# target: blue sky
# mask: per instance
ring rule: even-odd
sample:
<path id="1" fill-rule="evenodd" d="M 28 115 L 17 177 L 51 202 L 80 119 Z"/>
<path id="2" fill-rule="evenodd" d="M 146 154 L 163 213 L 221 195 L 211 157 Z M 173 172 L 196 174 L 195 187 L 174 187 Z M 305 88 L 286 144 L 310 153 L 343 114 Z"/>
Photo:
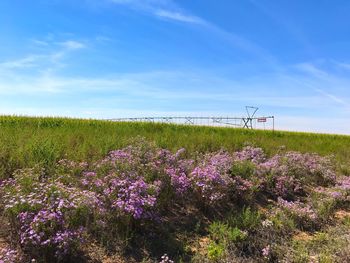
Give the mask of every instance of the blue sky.
<path id="1" fill-rule="evenodd" d="M 309 131 L 350 134 L 350 1 L 302 0 L 287 1 L 274 0 L 63 0 L 0 0 L 0 113 L 42 116 L 65 116 L 91 118 L 186 115 L 201 116 L 210 115 L 239 116 L 244 115 L 244 105 L 260 106 L 260 115 L 275 115 L 277 128 L 287 130 Z"/>

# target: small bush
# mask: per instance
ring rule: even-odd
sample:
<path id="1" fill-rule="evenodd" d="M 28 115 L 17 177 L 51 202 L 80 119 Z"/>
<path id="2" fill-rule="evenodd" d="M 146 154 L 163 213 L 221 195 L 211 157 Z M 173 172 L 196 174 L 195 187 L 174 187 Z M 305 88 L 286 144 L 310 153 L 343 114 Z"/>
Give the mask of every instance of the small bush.
<path id="1" fill-rule="evenodd" d="M 222 244 L 218 244 L 214 242 L 212 242 L 208 245 L 207 250 L 207 254 L 209 259 L 213 261 L 218 261 L 223 257 L 225 252 L 225 248 Z"/>
<path id="2" fill-rule="evenodd" d="M 229 224 L 237 227 L 244 230 L 253 230 L 259 226 L 261 225 L 261 215 L 259 211 L 254 210 L 250 207 L 244 207 L 239 215 L 232 215 L 228 220 Z"/>
<path id="3" fill-rule="evenodd" d="M 247 236 L 247 234 L 236 227 L 231 227 L 227 224 L 226 224 L 219 222 L 213 222 L 209 227 L 209 233 L 211 238 L 219 243 L 222 243 L 228 245 L 232 243 L 240 242 L 244 240 Z"/>

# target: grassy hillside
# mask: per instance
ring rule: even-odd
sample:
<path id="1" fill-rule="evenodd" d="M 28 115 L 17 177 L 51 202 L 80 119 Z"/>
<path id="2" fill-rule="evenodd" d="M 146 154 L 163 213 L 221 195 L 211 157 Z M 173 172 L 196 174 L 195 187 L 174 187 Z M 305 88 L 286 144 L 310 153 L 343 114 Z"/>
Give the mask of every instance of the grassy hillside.
<path id="1" fill-rule="evenodd" d="M 350 136 L 330 135 L 306 133 L 261 131 L 225 128 L 202 127 L 164 124 L 140 123 L 116 123 L 105 121 L 71 119 L 59 118 L 37 118 L 2 116 L 0 120 L 0 178 L 12 173 L 16 168 L 31 167 L 40 163 L 49 167 L 59 159 L 66 158 L 73 160 L 95 160 L 101 157 L 111 150 L 126 146 L 130 142 L 130 138 L 138 135 L 156 143 L 160 147 L 175 150 L 184 147 L 189 155 L 198 151 L 203 152 L 215 151 L 223 147 L 229 151 L 241 149 L 247 143 L 262 147 L 268 155 L 276 153 L 283 145 L 288 151 L 313 152 L 323 155 L 334 155 L 336 160 L 342 163 L 348 163 L 350 159 Z"/>
<path id="2" fill-rule="evenodd" d="M 40 263 L 80 263 L 135 262 L 158 263 L 191 262 L 195 263 L 240 262 L 350 262 L 350 137 L 303 133 L 279 132 L 143 123 L 116 123 L 104 121 L 50 118 L 0 117 L 0 225 L 0 262 L 9 263 L 35 262 Z"/>

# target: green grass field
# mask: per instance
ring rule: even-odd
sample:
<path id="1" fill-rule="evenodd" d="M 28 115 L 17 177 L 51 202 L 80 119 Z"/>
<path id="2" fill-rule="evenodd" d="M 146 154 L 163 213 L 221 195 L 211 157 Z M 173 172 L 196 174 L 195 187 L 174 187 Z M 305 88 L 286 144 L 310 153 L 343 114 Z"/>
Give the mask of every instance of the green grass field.
<path id="1" fill-rule="evenodd" d="M 298 262 L 349 262 L 350 258 L 350 136 L 258 130 L 145 123 L 121 123 L 106 121 L 58 118 L 38 118 L 3 116 L 0 120 L 0 224 L 5 226 L 0 232 L 0 262 L 29 262 L 32 257 L 39 263 L 54 262 L 163 262 Z M 67 253 L 60 251 L 61 233 L 66 233 Z M 156 216 L 147 217 L 135 216 L 134 211 Z M 80 230 L 88 241 L 78 243 Z M 187 149 L 184 154 L 175 151 L 181 148 Z M 33 238 L 39 238 L 40 242 L 31 243 Z M 332 159 L 318 156 L 332 155 Z M 167 260 L 167 255 L 175 261 Z M 259 147 L 244 147 L 248 145 Z"/>
<path id="2" fill-rule="evenodd" d="M 155 142 L 158 146 L 174 150 L 184 147 L 189 155 L 197 151 L 202 152 L 214 151 L 223 147 L 229 151 L 240 149 L 248 143 L 261 147 L 269 154 L 275 154 L 283 145 L 288 150 L 294 150 L 302 152 L 313 152 L 323 155 L 335 155 L 335 160 L 342 164 L 350 162 L 350 136 L 275 131 L 247 130 L 232 128 L 220 128 L 148 123 L 118 123 L 106 121 L 59 118 L 39 118 L 3 116 L 0 119 L 0 178 L 6 177 L 18 168 L 29 167 L 40 164 L 50 167 L 58 160 L 64 158 L 75 160 L 96 160 L 111 150 L 126 146 L 134 136 L 141 136 Z"/>

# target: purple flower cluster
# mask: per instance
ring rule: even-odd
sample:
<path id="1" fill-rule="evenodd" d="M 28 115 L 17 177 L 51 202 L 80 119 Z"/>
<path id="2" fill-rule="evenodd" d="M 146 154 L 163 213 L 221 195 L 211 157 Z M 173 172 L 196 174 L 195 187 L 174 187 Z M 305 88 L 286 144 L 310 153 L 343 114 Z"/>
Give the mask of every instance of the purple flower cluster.
<path id="1" fill-rule="evenodd" d="M 83 210 L 88 211 L 95 209 L 99 206 L 99 201 L 95 193 L 73 187 L 68 186 L 58 181 L 54 182 L 44 180 L 39 177 L 32 174 L 33 170 L 23 170 L 22 173 L 18 173 L 6 186 L 1 189 L 2 199 L 5 214 L 12 217 L 12 222 L 17 222 L 13 225 L 17 229 L 20 246 L 25 252 L 36 257 L 43 255 L 48 255 L 53 250 L 56 257 L 61 257 L 71 252 L 75 248 L 78 241 L 81 243 L 84 230 L 82 225 L 76 225 L 73 221 L 76 214 Z"/>
<path id="2" fill-rule="evenodd" d="M 267 178 L 267 182 L 265 182 L 266 189 L 277 197 L 281 197 L 287 199 L 294 199 L 295 196 L 303 195 L 304 191 L 303 185 L 335 185 L 336 176 L 335 169 L 330 159 L 326 157 L 322 157 L 315 154 L 304 154 L 296 152 L 288 152 L 283 154 L 278 154 L 262 162 L 257 164 L 257 173 L 261 176 Z"/>
<path id="3" fill-rule="evenodd" d="M 345 176 L 341 178 L 340 177 L 338 181 L 337 182 L 337 187 L 341 190 L 345 191 L 350 194 L 350 177 Z"/>
<path id="4" fill-rule="evenodd" d="M 163 184 L 164 188 L 166 184 L 165 179 L 168 178 L 171 186 L 177 194 L 182 195 L 189 189 L 190 183 L 188 175 L 193 165 L 193 160 L 181 158 L 185 150 L 181 149 L 174 154 L 165 149 L 159 149 L 148 143 L 141 141 L 139 144 L 130 146 L 120 150 L 111 151 L 108 156 L 95 164 L 96 169 L 104 169 L 104 174 L 108 175 L 111 173 L 126 174 L 138 177 L 146 177 L 149 175 L 159 177 L 165 176 Z M 84 181 L 85 185 L 88 181 Z"/>
<path id="5" fill-rule="evenodd" d="M 8 248 L 4 248 L 0 249 L 0 263 L 11 263 L 20 262 L 21 258 L 18 251 Z"/>
<path id="6" fill-rule="evenodd" d="M 55 248 L 55 253 L 58 258 L 67 254 L 77 245 L 77 241 L 84 242 L 83 236 L 84 230 L 81 226 L 79 229 L 70 228 L 67 223 L 64 215 L 62 212 L 58 212 L 46 210 L 41 210 L 37 213 L 21 212 L 18 217 L 21 225 L 20 240 L 21 246 L 26 250 L 31 249 L 36 249 L 40 246 L 40 250 L 48 250 L 53 247 Z"/>
<path id="7" fill-rule="evenodd" d="M 300 201 L 289 202 L 281 198 L 278 198 L 278 203 L 279 207 L 283 208 L 296 217 L 300 218 L 304 218 L 308 219 L 313 220 L 317 219 L 317 214 L 312 208 L 310 205 L 299 202 Z"/>
<path id="8" fill-rule="evenodd" d="M 262 149 L 260 148 L 255 148 L 251 146 L 247 146 L 242 149 L 242 150 L 235 153 L 234 156 L 235 161 L 249 161 L 257 164 L 262 162 L 265 161 L 266 157 Z"/>
<path id="9" fill-rule="evenodd" d="M 347 195 L 341 188 L 337 186 L 329 188 L 328 188 L 320 186 L 313 189 L 314 192 L 324 197 L 330 198 L 336 201 L 343 201 L 346 199 Z"/>
<path id="10" fill-rule="evenodd" d="M 170 151 L 162 149 L 158 151 L 158 157 L 159 161 L 156 162 L 156 165 L 160 165 L 164 167 L 164 171 L 166 175 L 170 178 L 170 182 L 172 187 L 178 195 L 182 196 L 184 194 L 190 189 L 191 183 L 188 175 L 189 175 L 193 166 L 194 161 L 190 159 L 181 159 L 181 155 L 186 151 L 183 148 L 179 150 L 173 155 Z"/>
<path id="11" fill-rule="evenodd" d="M 73 252 L 85 238 L 110 229 L 130 229 L 158 217 L 166 215 L 168 207 L 175 202 L 183 203 L 196 198 L 200 207 L 216 205 L 222 203 L 234 202 L 239 198 L 246 200 L 256 191 L 276 196 L 279 206 L 295 216 L 312 220 L 317 219 L 317 215 L 311 207 L 298 201 L 290 202 L 303 193 L 303 185 L 316 185 L 333 184 L 335 188 L 333 195 L 337 196 L 336 191 L 349 193 L 350 187 L 350 178 L 343 178 L 336 185 L 334 167 L 329 159 L 312 154 L 289 152 L 267 158 L 262 149 L 249 146 L 233 154 L 223 151 L 198 155 L 193 159 L 185 158 L 184 148 L 174 153 L 165 149 L 160 149 L 151 144 L 142 141 L 135 145 L 112 151 L 102 160 L 90 164 L 65 160 L 60 161 L 54 174 L 49 178 L 32 169 L 23 170 L 15 174 L 13 178 L 0 183 L 0 205 L 11 220 L 22 249 L 26 253 L 35 257 L 53 252 L 56 258 Z M 162 262 L 172 262 L 165 255 Z M 264 254 L 269 254 L 267 247 Z"/>
<path id="12" fill-rule="evenodd" d="M 109 153 L 106 157 L 99 161 L 100 162 L 95 163 L 95 167 L 101 167 L 107 165 L 115 166 L 122 163 L 131 163 L 136 159 L 133 159 L 130 150 L 130 148 L 125 148 L 127 149 L 114 150 L 109 152 Z"/>
<path id="13" fill-rule="evenodd" d="M 171 183 L 177 194 L 183 194 L 187 192 L 191 185 L 191 183 L 186 172 L 180 168 L 179 168 L 170 167 L 165 169 L 165 173 L 170 177 Z"/>
<path id="14" fill-rule="evenodd" d="M 105 196 L 110 200 L 112 204 L 111 207 L 117 209 L 123 213 L 132 215 L 135 219 L 139 219 L 142 217 L 147 215 L 148 208 L 153 208 L 155 205 L 157 200 L 157 196 L 159 192 L 159 188 L 160 182 L 156 182 L 153 184 L 149 184 L 145 182 L 142 178 L 135 178 L 135 179 L 127 177 L 123 179 L 116 178 L 111 181 L 110 187 L 105 189 L 104 192 Z"/>
<path id="15" fill-rule="evenodd" d="M 350 200 L 350 177 L 345 176 L 338 178 L 338 179 L 336 183 L 333 187 L 327 187 L 319 186 L 313 189 L 314 192 L 330 200 L 331 200 L 335 201 L 341 204 Z"/>
<path id="16" fill-rule="evenodd" d="M 231 156 L 227 153 L 223 152 L 217 152 L 219 153 L 209 154 L 205 156 L 203 161 L 196 167 L 194 169 L 190 175 L 190 179 L 193 185 L 195 192 L 196 190 L 203 199 L 212 203 L 220 200 L 225 197 L 229 189 L 229 185 L 234 183 L 233 182 L 228 173 L 230 168 L 232 164 L 232 160 Z"/>
<path id="17" fill-rule="evenodd" d="M 265 247 L 262 249 L 262 254 L 264 258 L 268 259 L 270 256 L 271 250 L 271 246 L 269 245 Z"/>
<path id="18" fill-rule="evenodd" d="M 272 170 L 276 173 L 278 173 L 281 175 L 292 175 L 298 177 L 302 177 L 306 175 L 314 176 L 318 175 L 324 179 L 322 180 L 328 181 L 334 184 L 336 177 L 334 167 L 331 161 L 328 157 L 322 157 L 316 154 L 292 152 L 288 152 L 284 154 L 278 154 L 267 160 L 259 163 L 259 167 L 264 170 Z"/>
<path id="19" fill-rule="evenodd" d="M 124 175 L 126 174 L 119 175 L 116 173 L 110 173 L 109 175 L 99 178 L 95 172 L 85 172 L 81 181 L 83 186 L 88 188 L 90 191 L 94 191 L 99 197 L 99 207 L 101 211 L 115 210 L 122 215 L 130 215 L 136 219 L 140 219 L 144 217 L 148 217 L 151 213 L 152 208 L 156 205 L 157 197 L 159 193 L 161 182 L 156 180 L 152 183 L 147 183 L 143 177 L 137 176 L 133 174 Z"/>
<path id="20" fill-rule="evenodd" d="M 246 179 L 243 179 L 243 178 L 239 176 L 235 176 L 233 182 L 233 184 L 229 186 L 234 189 L 231 190 L 233 190 L 240 196 L 244 195 L 247 191 L 251 190 L 251 188 L 253 188 L 256 183 Z M 260 181 L 258 181 L 258 184 L 260 184 Z"/>
<path id="21" fill-rule="evenodd" d="M 273 191 L 276 195 L 281 197 L 284 198 L 293 199 L 294 195 L 298 195 L 302 194 L 303 191 L 301 181 L 296 178 L 292 176 L 284 175 L 282 176 L 276 176 L 274 179 L 274 187 Z"/>
<path id="22" fill-rule="evenodd" d="M 325 185 L 330 184 L 334 184 L 336 180 L 336 176 L 334 166 L 331 161 L 328 157 L 322 157 L 316 154 L 305 153 L 303 154 L 296 152 L 289 152 L 284 155 L 281 159 L 282 164 L 279 171 L 283 174 L 287 174 L 292 175 L 300 179 L 308 179 L 308 176 L 316 184 L 321 184 Z"/>

